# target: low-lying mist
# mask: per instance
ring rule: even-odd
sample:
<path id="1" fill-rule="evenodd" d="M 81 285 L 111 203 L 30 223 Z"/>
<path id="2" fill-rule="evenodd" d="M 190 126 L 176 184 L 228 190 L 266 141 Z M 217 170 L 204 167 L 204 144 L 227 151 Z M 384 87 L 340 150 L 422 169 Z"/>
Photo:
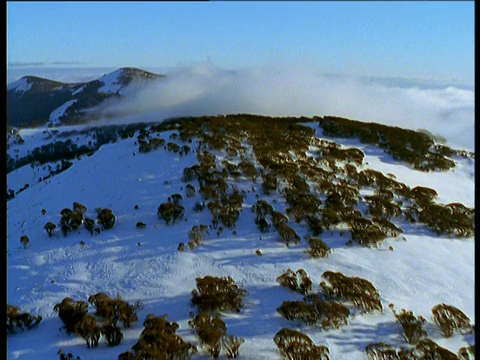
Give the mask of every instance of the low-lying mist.
<path id="1" fill-rule="evenodd" d="M 122 121 L 159 121 L 173 117 L 247 113 L 272 116 L 316 116 L 333 115 L 362 121 L 379 123 L 417 130 L 426 129 L 433 134 L 446 138 L 448 146 L 474 151 L 474 91 L 455 86 L 421 85 L 406 85 L 405 81 L 392 82 L 368 81 L 361 77 L 322 74 L 307 66 L 266 66 L 258 69 L 226 70 L 209 63 L 202 63 L 192 66 L 179 69 L 145 87 L 132 88 L 124 98 L 107 102 L 100 109 L 102 117 Z"/>

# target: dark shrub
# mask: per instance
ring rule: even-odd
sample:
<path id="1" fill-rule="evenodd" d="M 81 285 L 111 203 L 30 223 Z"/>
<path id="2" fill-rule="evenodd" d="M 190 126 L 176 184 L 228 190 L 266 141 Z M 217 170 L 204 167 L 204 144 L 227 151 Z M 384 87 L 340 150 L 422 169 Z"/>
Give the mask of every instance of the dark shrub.
<path id="1" fill-rule="evenodd" d="M 239 312 L 243 305 L 243 298 L 246 292 L 245 290 L 239 287 L 231 277 L 216 277 L 207 275 L 206 277 L 196 279 L 197 289 L 192 291 L 192 303 L 198 306 L 200 312 L 204 311 L 209 312 L 218 310 L 222 311 L 229 310 Z"/>
<path id="2" fill-rule="evenodd" d="M 410 349 L 403 349 L 399 351 L 399 355 L 401 359 L 410 359 L 414 360 L 419 359 L 428 359 L 451 360 L 457 360 L 458 356 L 454 353 L 445 348 L 441 347 L 432 340 L 428 338 L 422 338 L 424 339 L 419 339 L 414 347 Z"/>
<path id="3" fill-rule="evenodd" d="M 161 359 L 184 360 L 190 359 L 197 351 L 196 346 L 187 342 L 175 332 L 179 327 L 176 321 L 172 323 L 166 320 L 166 316 L 156 316 L 153 314 L 148 314 L 143 324 L 144 328 L 137 343 L 133 345 L 130 351 L 120 354 L 122 359 Z"/>
<path id="4" fill-rule="evenodd" d="M 378 290 L 374 287 L 372 283 L 365 279 L 358 277 L 348 277 L 340 272 L 325 271 L 322 275 L 332 285 L 329 288 L 323 281 L 320 285 L 327 296 L 328 297 L 334 296 L 341 299 L 352 301 L 354 306 L 367 312 L 380 311 L 383 309 Z"/>
<path id="5" fill-rule="evenodd" d="M 402 308 L 398 314 L 396 311 L 393 304 L 388 305 L 392 310 L 395 317 L 397 321 L 401 326 L 402 330 L 402 335 L 408 343 L 414 345 L 418 343 L 428 335 L 426 331 L 423 329 L 422 324 L 424 324 L 426 320 L 422 316 L 416 317 L 412 311 L 408 311 Z"/>
<path id="6" fill-rule="evenodd" d="M 105 208 L 103 209 L 96 209 L 97 211 L 97 220 L 100 225 L 102 225 L 103 229 L 107 230 L 113 228 L 114 225 L 116 221 L 116 218 L 111 209 Z"/>
<path id="7" fill-rule="evenodd" d="M 184 207 L 181 205 L 169 202 L 166 202 L 161 204 L 158 209 L 157 214 L 159 218 L 165 220 L 166 224 L 174 223 L 180 218 L 184 215 L 184 211 L 185 211 Z"/>
<path id="8" fill-rule="evenodd" d="M 453 306 L 442 303 L 435 306 L 432 310 L 433 317 L 434 321 L 440 328 L 445 337 L 449 337 L 455 332 L 465 331 L 470 332 L 472 331 L 472 326 L 470 323 L 470 319 L 459 309 Z"/>
<path id="9" fill-rule="evenodd" d="M 199 313 L 193 320 L 189 321 L 189 324 L 193 329 L 197 335 L 200 339 L 201 343 L 206 346 L 208 351 L 213 358 L 218 358 L 221 350 L 221 338 L 226 335 L 227 329 L 226 325 L 223 321 L 218 315 L 212 316 L 205 313 Z"/>
<path id="10" fill-rule="evenodd" d="M 275 334 L 274 341 L 282 355 L 285 359 L 294 360 L 308 360 L 312 359 L 325 360 L 329 360 L 329 351 L 328 347 L 320 345 L 318 346 L 313 342 L 309 336 L 298 331 L 286 328 L 283 328 Z"/>
<path id="11" fill-rule="evenodd" d="M 293 321 L 298 320 L 308 325 L 318 325 L 325 329 L 331 327 L 338 329 L 341 324 L 347 324 L 350 313 L 347 307 L 339 303 L 331 301 L 322 301 L 317 298 L 314 298 L 311 304 L 304 301 L 284 301 L 277 311 L 288 320 Z"/>
<path id="12" fill-rule="evenodd" d="M 401 360 L 397 349 L 393 348 L 391 345 L 380 342 L 378 343 L 372 343 L 366 346 L 365 352 L 368 360 Z"/>
<path id="13" fill-rule="evenodd" d="M 6 317 L 7 333 L 9 334 L 13 334 L 19 329 L 23 331 L 24 327 L 28 329 L 31 329 L 38 325 L 42 320 L 42 316 L 33 316 L 26 312 L 22 312 L 19 307 L 7 304 L 7 319 Z"/>
<path id="14" fill-rule="evenodd" d="M 300 269 L 294 272 L 289 268 L 286 272 L 279 276 L 276 280 L 281 286 L 286 287 L 293 291 L 298 292 L 302 294 L 307 294 L 312 288 L 312 281 L 308 276 L 304 269 Z"/>
<path id="15" fill-rule="evenodd" d="M 328 255 L 331 251 L 330 247 L 323 242 L 320 238 L 312 237 L 306 237 L 306 239 L 310 247 L 310 248 L 305 251 L 314 258 L 325 257 L 329 256 Z"/>

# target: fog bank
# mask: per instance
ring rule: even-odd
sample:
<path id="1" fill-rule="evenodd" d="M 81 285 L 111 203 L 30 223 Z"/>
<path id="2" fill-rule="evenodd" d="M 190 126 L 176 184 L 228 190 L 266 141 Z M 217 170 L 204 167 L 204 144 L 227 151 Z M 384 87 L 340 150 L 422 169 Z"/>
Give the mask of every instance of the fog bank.
<path id="1" fill-rule="evenodd" d="M 307 66 L 281 66 L 275 65 L 254 69 L 226 70 L 209 63 L 201 63 L 193 66 L 179 69 L 145 87 L 133 89 L 122 100 L 108 102 L 100 108 L 102 115 L 109 118 L 115 118 L 132 121 L 158 121 L 173 117 L 245 113 L 274 116 L 316 116 L 333 115 L 363 121 L 373 122 L 413 129 L 426 129 L 447 139 L 447 144 L 453 147 L 474 150 L 474 91 L 456 86 L 441 86 L 425 83 L 418 85 L 402 81 L 385 82 L 353 76 L 329 75 L 323 74 Z"/>

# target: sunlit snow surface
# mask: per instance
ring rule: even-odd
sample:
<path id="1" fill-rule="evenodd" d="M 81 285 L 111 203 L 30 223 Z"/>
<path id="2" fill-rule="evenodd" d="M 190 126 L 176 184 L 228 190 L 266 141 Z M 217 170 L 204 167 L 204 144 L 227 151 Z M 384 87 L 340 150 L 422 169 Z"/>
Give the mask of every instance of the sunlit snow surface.
<path id="1" fill-rule="evenodd" d="M 184 196 L 185 218 L 178 224 L 167 226 L 157 215 L 158 206 L 174 193 L 185 194 L 185 183 L 181 181 L 183 168 L 197 163 L 196 152 L 183 157 L 162 149 L 143 154 L 139 153 L 135 137 L 101 147 L 95 154 L 75 161 L 71 168 L 43 182 L 31 182 L 31 187 L 7 202 L 7 303 L 44 318 L 37 328 L 7 337 L 7 359 L 56 359 L 59 348 L 85 359 L 112 360 L 136 343 L 143 328 L 142 323 L 147 314 L 168 315 L 170 320 L 179 322 L 178 334 L 188 341 L 198 341 L 186 322 L 191 319 L 191 291 L 196 288 L 195 279 L 206 275 L 229 276 L 248 291 L 241 314 L 224 314 L 229 333 L 245 338 L 238 359 L 281 359 L 272 337 L 283 327 L 296 328 L 309 335 L 315 343 L 329 346 L 331 359 L 365 359 L 365 345 L 381 341 L 397 347 L 406 345 L 388 305 L 393 302 L 398 309 L 405 308 L 428 319 L 426 330 L 434 341 L 456 353 L 460 347 L 467 345 L 466 335 L 456 335 L 446 340 L 432 320 L 431 308 L 440 303 L 457 306 L 475 323 L 474 290 L 474 239 L 439 238 L 424 227 L 404 227 L 404 238 L 388 239 L 377 249 L 345 245 L 345 237 L 321 237 L 334 250 L 328 258 L 312 259 L 305 252 L 306 242 L 286 248 L 276 232 L 265 234 L 258 232 L 250 207 L 256 200 L 250 180 L 240 180 L 236 186 L 247 191 L 243 210 L 234 230 L 227 229 L 218 237 L 213 229 L 199 247 L 183 252 L 176 251 L 179 242 L 188 242 L 188 231 L 194 224 L 211 224 L 211 215 L 208 210 L 198 213 L 193 210 L 194 203 L 204 201 L 199 193 L 190 199 Z M 281 287 L 275 279 L 289 268 L 306 270 L 317 292 L 323 272 L 330 270 L 367 279 L 380 291 L 384 312 L 357 316 L 338 330 L 322 331 L 319 327 L 299 325 L 288 321 L 275 311 L 286 300 L 301 300 L 302 296 Z M 67 335 L 53 306 L 69 295 L 76 300 L 87 300 L 88 296 L 101 291 L 113 296 L 118 294 L 131 303 L 140 300 L 144 306 L 138 313 L 140 321 L 124 331 L 124 339 L 118 347 L 109 347 L 103 338 L 97 348 L 87 349 L 81 336 Z M 459 202 L 474 208 L 474 160 L 456 158 L 457 165 L 453 171 L 437 173 L 422 173 L 393 160 L 376 147 L 364 145 L 352 140 L 336 140 L 344 145 L 359 147 L 365 154 L 364 167 L 397 175 L 397 180 L 411 187 L 421 185 L 437 189 L 439 203 Z M 50 239 L 42 226 L 49 221 L 59 224 L 61 209 L 72 207 L 74 201 L 82 202 L 88 209 L 86 215 L 95 218 L 95 207 L 111 208 L 118 218 L 114 228 L 92 236 L 84 228 L 65 237 L 59 231 Z M 27 166 L 8 174 L 8 185 L 21 185 L 36 178 L 35 169 Z M 308 234 L 308 227 L 291 222 L 302 237 Z M 25 234 L 31 239 L 27 249 L 23 249 L 19 238 Z M 278 197 L 277 209 L 284 210 L 285 199 Z M 207 353 L 201 350 L 194 358 L 208 359 Z M 139 220 L 147 224 L 145 230 L 134 227 Z M 261 177 L 253 185 L 261 194 Z M 167 140 L 171 131 L 158 134 Z M 255 249 L 261 249 L 263 256 L 256 256 Z M 25 133 L 26 145 L 30 134 Z"/>

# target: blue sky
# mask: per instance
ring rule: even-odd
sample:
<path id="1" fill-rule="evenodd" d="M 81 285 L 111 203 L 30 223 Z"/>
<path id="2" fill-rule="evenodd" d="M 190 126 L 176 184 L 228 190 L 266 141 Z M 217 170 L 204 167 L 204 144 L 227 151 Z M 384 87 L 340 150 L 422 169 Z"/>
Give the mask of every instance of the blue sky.
<path id="1" fill-rule="evenodd" d="M 64 67 L 68 66 L 116 68 L 126 66 L 145 68 L 172 68 L 207 61 L 227 69 L 237 69 L 284 64 L 312 67 L 322 72 L 372 76 L 445 80 L 470 85 L 474 84 L 474 1 L 463 1 L 342 2 L 315 1 L 301 2 L 256 2 L 217 1 L 213 2 L 7 2 L 7 64 L 10 69 L 37 66 Z"/>

